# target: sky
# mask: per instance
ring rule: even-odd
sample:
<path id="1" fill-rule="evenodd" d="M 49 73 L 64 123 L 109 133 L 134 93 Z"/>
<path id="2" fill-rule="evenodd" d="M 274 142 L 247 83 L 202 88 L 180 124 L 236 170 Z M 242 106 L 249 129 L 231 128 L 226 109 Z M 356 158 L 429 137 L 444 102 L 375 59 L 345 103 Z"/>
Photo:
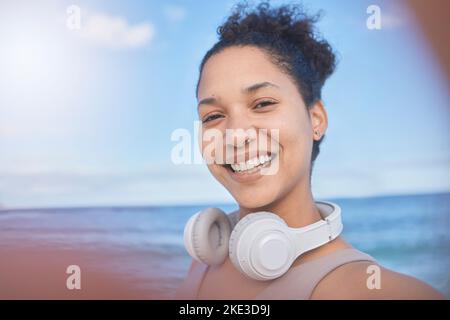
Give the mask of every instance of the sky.
<path id="1" fill-rule="evenodd" d="M 0 1 L 0 204 L 6 207 L 49 207 L 115 205 L 144 205 L 233 202 L 232 196 L 211 176 L 204 163 L 174 165 L 170 154 L 177 143 L 170 138 L 175 129 L 185 129 L 192 134 L 193 154 L 199 153 L 193 135 L 197 118 L 195 90 L 200 60 L 217 39 L 216 29 L 224 20 L 236 1 L 103 1 L 45 1 Z M 323 99 L 328 111 L 329 127 L 314 169 L 312 184 L 313 195 L 318 198 L 375 196 L 379 195 L 450 192 L 450 130 L 449 85 L 413 16 L 402 1 L 302 1 L 307 10 L 312 13 L 323 10 L 323 16 L 317 27 L 323 37 L 328 40 L 338 54 L 339 66 L 323 88 Z M 373 3 L 381 9 L 381 30 L 368 30 L 366 23 L 370 15 L 366 10 Z M 275 6 L 287 1 L 271 1 Z"/>

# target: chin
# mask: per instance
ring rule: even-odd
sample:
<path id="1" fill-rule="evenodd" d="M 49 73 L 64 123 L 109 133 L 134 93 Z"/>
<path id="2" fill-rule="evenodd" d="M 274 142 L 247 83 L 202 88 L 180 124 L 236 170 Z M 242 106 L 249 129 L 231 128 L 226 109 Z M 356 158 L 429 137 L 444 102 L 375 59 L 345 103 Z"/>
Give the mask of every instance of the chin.
<path id="1" fill-rule="evenodd" d="M 262 209 L 260 208 L 266 207 L 271 203 L 264 199 L 256 199 L 258 200 L 252 199 L 239 199 L 235 198 L 235 199 L 240 207 L 243 208 L 251 210 L 253 212 L 262 211 L 266 211 Z"/>
<path id="2" fill-rule="evenodd" d="M 277 200 L 277 193 L 273 185 L 264 185 L 259 188 L 238 188 L 241 190 L 229 190 L 233 197 L 240 207 L 252 210 L 253 211 L 260 211 L 261 208 L 267 207 L 271 204 Z"/>

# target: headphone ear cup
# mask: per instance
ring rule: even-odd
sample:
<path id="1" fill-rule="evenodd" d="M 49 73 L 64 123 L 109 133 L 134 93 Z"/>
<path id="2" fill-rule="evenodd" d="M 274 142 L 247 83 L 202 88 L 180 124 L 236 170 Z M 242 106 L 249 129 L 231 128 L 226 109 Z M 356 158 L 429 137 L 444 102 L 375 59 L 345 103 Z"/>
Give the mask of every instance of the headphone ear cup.
<path id="1" fill-rule="evenodd" d="M 208 265 L 218 265 L 223 263 L 228 255 L 228 244 L 231 231 L 231 224 L 225 212 L 217 208 L 207 208 L 197 213 L 190 218 L 187 223 L 184 230 L 184 241 L 186 249 L 191 256 L 193 258 Z"/>
<path id="2" fill-rule="evenodd" d="M 231 233 L 229 243 L 229 256 L 232 263 L 238 271 L 245 274 L 245 271 L 241 268 L 241 264 L 239 263 L 239 259 L 237 255 L 237 250 L 236 245 L 239 241 L 240 236 L 247 225 L 252 222 L 252 219 L 251 219 L 254 214 L 247 214 L 246 216 L 239 220 L 237 224 L 234 227 Z"/>
<path id="3" fill-rule="evenodd" d="M 259 212 L 246 215 L 235 227 L 230 236 L 229 253 L 230 258 L 234 266 L 241 272 L 247 276 L 255 280 L 271 280 L 279 277 L 287 271 L 295 259 L 295 245 L 294 241 L 290 236 L 285 221 L 275 214 L 268 212 Z"/>

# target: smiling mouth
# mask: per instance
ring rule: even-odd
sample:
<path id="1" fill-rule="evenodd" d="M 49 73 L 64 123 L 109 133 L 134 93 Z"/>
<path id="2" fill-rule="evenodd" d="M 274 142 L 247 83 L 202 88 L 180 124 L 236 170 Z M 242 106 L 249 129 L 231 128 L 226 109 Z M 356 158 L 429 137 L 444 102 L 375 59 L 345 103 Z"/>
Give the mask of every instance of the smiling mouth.
<path id="1" fill-rule="evenodd" d="M 224 164 L 223 166 L 235 173 L 240 174 L 251 174 L 256 172 L 260 170 L 261 168 L 268 167 L 276 156 L 276 154 L 267 154 L 265 155 L 261 155 L 248 160 L 248 161 L 238 163 L 230 164 Z"/>

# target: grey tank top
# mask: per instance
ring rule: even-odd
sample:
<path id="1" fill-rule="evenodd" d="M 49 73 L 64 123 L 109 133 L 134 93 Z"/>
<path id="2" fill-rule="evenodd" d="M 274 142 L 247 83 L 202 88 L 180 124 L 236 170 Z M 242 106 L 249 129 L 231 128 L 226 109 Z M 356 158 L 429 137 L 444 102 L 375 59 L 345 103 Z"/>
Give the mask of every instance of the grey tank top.
<path id="1" fill-rule="evenodd" d="M 360 261 L 368 261 L 377 263 L 373 257 L 354 248 L 347 248 L 338 250 L 329 254 L 293 267 L 285 274 L 274 281 L 254 298 L 256 300 L 274 300 L 278 299 L 291 300 L 302 300 L 309 299 L 318 283 L 333 270 L 345 264 Z M 185 299 L 194 300 L 198 298 L 198 294 L 204 277 L 208 269 L 208 265 L 201 263 L 196 263 L 176 292 L 175 299 Z"/>

